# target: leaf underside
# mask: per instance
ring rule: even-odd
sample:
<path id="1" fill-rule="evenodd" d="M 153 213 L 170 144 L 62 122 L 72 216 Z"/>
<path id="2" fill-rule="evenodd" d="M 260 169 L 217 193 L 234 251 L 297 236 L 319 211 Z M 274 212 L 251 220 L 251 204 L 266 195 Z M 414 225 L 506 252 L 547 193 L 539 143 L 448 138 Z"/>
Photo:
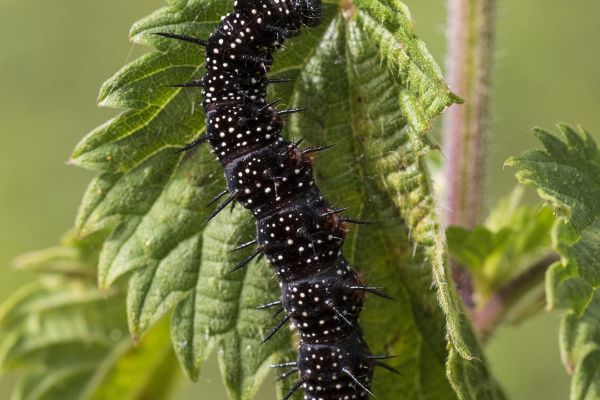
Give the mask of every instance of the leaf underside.
<path id="1" fill-rule="evenodd" d="M 600 398 L 600 203 L 600 152 L 591 136 L 585 131 L 579 133 L 567 125 L 560 125 L 562 137 L 555 136 L 541 129 L 536 129 L 535 133 L 544 146 L 544 150 L 534 150 L 508 160 L 507 164 L 518 168 L 517 177 L 520 182 L 535 187 L 542 198 L 550 204 L 561 219 L 555 226 L 554 245 L 562 260 L 551 266 L 546 275 L 546 285 L 547 301 L 550 308 L 566 310 L 561 323 L 559 341 L 563 362 L 568 372 L 572 374 L 571 400 L 591 400 Z"/>
<path id="2" fill-rule="evenodd" d="M 272 77 L 293 78 L 291 83 L 271 88 L 271 98 L 283 96 L 290 105 L 306 107 L 305 113 L 288 117 L 286 135 L 313 145 L 338 144 L 314 162 L 316 181 L 333 204 L 350 208 L 348 214 L 377 223 L 352 229 L 346 241 L 345 254 L 373 286 L 384 286 L 395 302 L 368 297 L 362 323 L 373 352 L 398 355 L 389 364 L 402 371 L 400 376 L 378 370 L 373 391 L 381 399 L 457 399 L 499 399 L 503 396 L 486 368 L 483 355 L 460 304 L 447 270 L 445 245 L 424 160 L 432 147 L 425 135 L 435 117 L 459 99 L 448 90 L 437 67 L 421 41 L 414 36 L 412 19 L 404 3 L 388 0 L 357 0 L 352 8 L 339 10 L 337 4 L 326 4 L 323 23 L 286 42 L 286 49 L 276 55 Z M 86 136 L 73 152 L 72 163 L 101 172 L 88 187 L 77 218 L 77 233 L 84 237 L 107 228 L 111 232 L 102 245 L 98 262 L 98 281 L 102 290 L 126 285 L 127 325 L 134 337 L 141 336 L 171 311 L 171 336 L 176 356 L 189 378 L 196 379 L 207 356 L 216 348 L 227 389 L 233 399 L 252 399 L 272 362 L 292 359 L 292 333 L 283 330 L 264 346 L 259 343 L 276 321 L 269 312 L 255 310 L 256 306 L 276 299 L 279 291 L 268 264 L 258 261 L 235 273 L 228 273 L 248 253 L 227 251 L 253 238 L 254 222 L 244 209 L 226 210 L 208 224 L 203 223 L 213 209 L 205 207 L 224 187 L 223 171 L 205 147 L 180 155 L 173 151 L 203 134 L 204 122 L 200 90 L 169 86 L 202 77 L 204 51 L 191 45 L 160 38 L 152 32 L 171 32 L 206 38 L 233 5 L 221 0 L 179 0 L 135 24 L 131 32 L 132 41 L 159 49 L 129 64 L 103 85 L 98 102 L 101 106 L 128 109 Z"/>

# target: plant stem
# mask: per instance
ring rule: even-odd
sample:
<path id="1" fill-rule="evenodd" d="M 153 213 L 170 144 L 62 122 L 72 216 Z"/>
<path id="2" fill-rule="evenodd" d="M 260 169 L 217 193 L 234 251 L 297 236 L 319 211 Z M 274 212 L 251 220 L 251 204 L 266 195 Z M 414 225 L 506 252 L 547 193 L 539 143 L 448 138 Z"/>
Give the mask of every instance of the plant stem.
<path id="1" fill-rule="evenodd" d="M 448 33 L 447 78 L 451 88 L 466 101 L 464 105 L 450 108 L 445 115 L 443 134 L 443 151 L 446 157 L 445 177 L 446 185 L 446 224 L 470 228 L 479 224 L 485 201 L 484 197 L 487 148 L 487 138 L 489 134 L 491 115 L 491 83 L 494 55 L 494 32 L 495 0 L 448 0 Z M 467 306 L 472 306 L 472 284 L 469 274 L 460 267 L 454 264 L 453 273 L 458 291 Z"/>
<path id="2" fill-rule="evenodd" d="M 446 170 L 448 207 L 447 224 L 473 228 L 479 221 L 484 201 L 485 162 L 487 150 L 486 146 L 490 123 L 491 79 L 493 64 L 494 18 L 495 0 L 449 0 L 448 53 L 447 61 L 448 79 L 451 88 L 466 101 L 464 105 L 450 108 L 446 114 L 443 138 L 444 144 L 444 152 L 448 160 Z"/>
<path id="3" fill-rule="evenodd" d="M 546 271 L 550 265 L 559 260 L 558 255 L 552 254 L 545 257 L 529 267 L 519 275 L 514 278 L 496 292 L 481 309 L 474 313 L 473 318 L 473 323 L 483 339 L 488 337 L 496 326 L 506 315 L 512 306 L 515 304 L 534 287 L 543 281 Z"/>

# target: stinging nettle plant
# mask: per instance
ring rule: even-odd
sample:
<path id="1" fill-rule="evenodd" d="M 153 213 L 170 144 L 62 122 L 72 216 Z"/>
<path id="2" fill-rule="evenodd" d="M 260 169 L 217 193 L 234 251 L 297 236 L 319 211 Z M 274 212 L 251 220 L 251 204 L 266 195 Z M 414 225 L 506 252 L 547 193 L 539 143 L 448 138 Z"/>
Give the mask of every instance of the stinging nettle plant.
<path id="1" fill-rule="evenodd" d="M 277 53 L 270 77 L 292 79 L 290 83 L 269 88 L 269 98 L 283 97 L 290 107 L 306 107 L 305 113 L 287 119 L 285 137 L 316 145 L 337 145 L 316 158 L 313 166 L 318 184 L 332 204 L 340 204 L 374 224 L 354 227 L 347 234 L 343 253 L 371 285 L 385 287 L 393 302 L 367 296 L 361 322 L 373 354 L 394 354 L 389 363 L 400 375 L 377 371 L 372 390 L 379 399 L 506 399 L 487 366 L 483 346 L 495 329 L 509 318 L 522 318 L 539 305 L 538 293 L 544 279 L 547 308 L 565 310 L 560 329 L 560 349 L 567 372 L 572 375 L 571 399 L 600 399 L 600 299 L 595 291 L 600 284 L 600 150 L 587 132 L 560 125 L 561 137 L 536 128 L 535 132 L 544 147 L 507 160 L 521 184 L 535 187 L 546 207 L 522 205 L 522 187 L 517 187 L 485 215 L 485 159 L 489 131 L 495 2 L 449 0 L 448 47 L 448 87 L 427 48 L 413 33 L 413 21 L 406 6 L 397 0 L 324 1 L 322 23 L 287 42 L 285 50 Z M 252 240 L 255 229 L 251 215 L 240 207 L 228 209 L 207 224 L 212 208 L 207 206 L 225 185 L 222 168 L 206 146 L 176 153 L 205 131 L 200 89 L 171 86 L 199 79 L 204 75 L 204 52 L 190 44 L 170 41 L 153 33 L 170 32 L 206 39 L 234 3 L 221 0 L 171 0 L 168 5 L 132 26 L 131 41 L 157 49 L 126 66 L 101 87 L 99 105 L 126 110 L 86 136 L 74 150 L 71 163 L 99 172 L 86 191 L 73 230 L 64 236 L 59 246 L 18 257 L 17 266 L 36 273 L 40 278 L 15 293 L 0 309 L 0 363 L 3 371 L 20 371 L 21 377 L 13 392 L 13 399 L 173 399 L 181 369 L 190 380 L 197 380 L 206 359 L 216 351 L 225 386 L 231 399 L 253 399 L 265 379 L 270 385 L 269 365 L 294 359 L 298 338 L 293 329 L 282 330 L 265 344 L 260 343 L 277 320 L 270 312 L 255 308 L 280 296 L 272 269 L 265 260 L 254 260 L 248 267 L 229 274 L 248 254 L 229 250 Z M 446 109 L 443 134 L 445 197 L 443 208 L 433 193 L 427 157 L 438 148 L 427 134 L 432 124 Z M 277 380 L 277 392 L 280 398 L 294 381 Z"/>

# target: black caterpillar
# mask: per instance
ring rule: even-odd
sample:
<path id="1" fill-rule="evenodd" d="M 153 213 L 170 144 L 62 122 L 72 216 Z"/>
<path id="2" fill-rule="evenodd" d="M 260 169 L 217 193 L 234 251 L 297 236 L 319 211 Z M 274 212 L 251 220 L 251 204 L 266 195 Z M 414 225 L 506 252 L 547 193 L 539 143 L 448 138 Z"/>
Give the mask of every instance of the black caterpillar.
<path id="1" fill-rule="evenodd" d="M 361 223 L 365 222 L 338 215 L 343 210 L 333 208 L 323 197 L 313 181 L 312 154 L 327 149 L 322 147 L 304 149 L 282 138 L 282 114 L 302 111 L 298 109 L 276 110 L 273 106 L 281 99 L 268 103 L 266 99 L 266 85 L 286 80 L 268 80 L 267 73 L 271 67 L 273 54 L 289 36 L 294 34 L 303 26 L 316 26 L 321 20 L 321 0 L 238 0 L 232 13 L 225 16 L 214 33 L 206 40 L 170 33 L 157 33 L 162 36 L 199 44 L 206 48 L 206 73 L 202 80 L 176 85 L 186 87 L 203 87 L 207 133 L 181 150 L 188 150 L 203 142 L 210 143 L 213 152 L 225 168 L 227 189 L 214 199 L 229 195 L 211 215 L 209 221 L 234 200 L 251 210 L 256 220 L 258 238 L 237 248 L 258 244 L 258 248 L 234 270 L 243 267 L 260 254 L 264 254 L 273 266 L 281 281 L 282 300 L 258 307 L 282 306 L 287 314 L 268 335 L 265 342 L 291 319 L 301 336 L 298 361 L 274 366 L 291 368 L 282 377 L 298 372 L 299 378 L 284 398 L 289 399 L 301 386 L 309 400 L 356 399 L 368 397 L 375 365 L 380 365 L 396 371 L 377 360 L 389 357 L 371 355 L 358 322 L 365 291 L 384 295 L 375 288 L 365 286 L 341 254 L 347 223 Z"/>

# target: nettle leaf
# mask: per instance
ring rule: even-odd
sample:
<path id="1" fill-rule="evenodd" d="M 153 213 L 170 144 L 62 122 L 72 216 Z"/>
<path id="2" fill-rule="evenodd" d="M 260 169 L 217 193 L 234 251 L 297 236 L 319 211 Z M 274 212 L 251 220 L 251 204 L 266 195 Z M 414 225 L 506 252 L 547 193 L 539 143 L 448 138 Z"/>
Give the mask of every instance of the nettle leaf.
<path id="1" fill-rule="evenodd" d="M 42 399 L 144 399 L 151 393 L 153 399 L 165 398 L 172 383 L 174 356 L 168 344 L 168 326 L 162 323 L 153 328 L 136 347 L 127 332 L 123 293 L 117 287 L 103 293 L 98 290 L 95 283 L 95 270 L 93 259 L 97 257 L 99 235 L 93 235 L 85 240 L 79 241 L 69 234 L 63 246 L 25 255 L 17 261 L 18 267 L 42 273 L 39 281 L 19 290 L 0 307 L 0 366 L 3 371 L 22 372 L 12 398 L 25 400 Z M 161 378 L 161 386 L 156 388 L 154 378 L 159 373 Z"/>
<path id="2" fill-rule="evenodd" d="M 573 374 L 570 399 L 600 399 L 600 313 L 600 205 L 598 201 L 600 194 L 600 152 L 591 136 L 585 131 L 579 133 L 567 126 L 561 125 L 562 137 L 554 136 L 544 130 L 536 129 L 536 134 L 544 146 L 544 150 L 534 150 L 508 160 L 506 164 L 518 167 L 517 177 L 521 183 L 536 187 L 540 196 L 550 204 L 561 218 L 555 232 L 555 247 L 563 258 L 549 269 L 546 280 L 548 305 L 552 308 L 563 308 L 568 309 L 562 321 L 559 340 L 563 362 L 568 371 Z"/>
<path id="3" fill-rule="evenodd" d="M 443 319 L 431 290 L 431 274 L 427 268 L 423 268 L 424 258 L 421 248 L 413 258 L 413 248 L 408 239 L 408 228 L 386 192 L 384 178 L 392 168 L 379 167 L 375 162 L 405 146 L 405 151 L 421 142 L 416 135 L 411 137 L 406 119 L 399 108 L 399 88 L 393 84 L 393 74 L 381 67 L 381 59 L 376 46 L 369 42 L 370 37 L 361 20 L 363 14 L 359 11 L 353 20 L 347 21 L 340 16 L 330 22 L 322 42 L 300 76 L 301 88 L 295 93 L 294 106 L 306 106 L 307 112 L 292 123 L 289 132 L 292 137 L 303 137 L 311 143 L 327 144 L 337 143 L 336 147 L 318 159 L 314 166 L 319 180 L 327 183 L 327 192 L 333 204 L 349 207 L 354 217 L 373 221 L 375 225 L 353 229 L 348 240 L 347 253 L 350 262 L 365 272 L 370 283 L 384 286 L 397 301 L 387 302 L 377 298 L 369 298 L 362 319 L 368 340 L 375 354 L 389 352 L 400 356 L 392 362 L 403 374 L 401 378 L 385 373 L 378 373 L 375 394 L 384 397 L 399 393 L 408 398 L 419 398 L 424 395 L 435 394 L 441 398 L 453 397 L 444 373 L 443 364 L 446 356 Z M 438 367 L 426 370 L 430 362 Z M 390 320 L 389 315 L 395 315 L 394 321 Z M 427 325 L 427 332 L 423 331 L 423 325 Z M 346 94 L 342 99 L 338 92 Z"/>
<path id="4" fill-rule="evenodd" d="M 191 295 L 177 305 L 172 322 L 172 332 L 174 344 L 181 363 L 192 378 L 197 378 L 202 363 L 215 347 L 219 348 L 219 359 L 225 381 L 233 398 L 251 398 L 257 390 L 268 372 L 268 366 L 290 354 L 290 336 L 285 330 L 263 345 L 260 344 L 268 332 L 282 317 L 274 318 L 272 312 L 257 310 L 256 306 L 277 300 L 277 292 L 273 284 L 273 274 L 265 262 L 254 262 L 242 270 L 232 273 L 232 269 L 248 256 L 242 252 L 229 251 L 238 243 L 248 241 L 254 231 L 254 223 L 249 214 L 240 209 L 221 217 L 218 224 L 211 224 L 202 232 L 202 246 L 199 268 Z"/>
<path id="5" fill-rule="evenodd" d="M 449 249 L 454 258 L 470 270 L 474 279 L 477 294 L 484 300 L 518 273 L 533 262 L 552 252 L 550 235 L 555 219 L 550 208 L 530 207 L 520 204 L 523 193 L 523 187 L 518 186 L 510 195 L 503 199 L 496 205 L 483 225 L 470 230 L 459 227 L 449 227 L 446 231 Z"/>
<path id="6" fill-rule="evenodd" d="M 465 320 L 460 321 L 460 304 L 452 290 L 445 271 L 443 236 L 435 214 L 428 175 L 422 158 L 431 150 L 422 131 L 428 127 L 419 118 L 429 121 L 454 100 L 438 74 L 429 73 L 427 81 L 413 88 L 398 83 L 413 82 L 412 75 L 421 76 L 416 71 L 436 71 L 432 64 L 420 69 L 414 60 L 400 58 L 397 53 L 386 53 L 392 43 L 407 43 L 412 46 L 397 46 L 419 54 L 422 44 L 415 38 L 400 40 L 404 32 L 381 30 L 368 7 L 366 11 L 356 10 L 352 20 L 339 17 L 331 22 L 326 33 L 327 40 L 322 43 L 300 77 L 303 88 L 296 93 L 293 105 L 307 107 L 307 113 L 293 121 L 290 131 L 293 137 L 304 137 L 315 143 L 337 143 L 336 147 L 316 162 L 317 176 L 327 183 L 332 203 L 350 207 L 358 217 L 375 221 L 376 226 L 356 229 L 350 239 L 350 262 L 365 270 L 371 283 L 384 285 L 397 298 L 394 303 L 383 304 L 377 299 L 369 299 L 363 321 L 369 341 L 376 352 L 389 348 L 393 354 L 403 354 L 396 364 L 406 379 L 380 374 L 377 379 L 383 397 L 401 393 L 409 399 L 430 395 L 435 398 L 453 398 L 441 367 L 446 356 L 444 318 L 437 307 L 431 287 L 432 278 L 431 269 L 422 267 L 433 262 L 441 298 L 449 314 L 451 334 L 465 354 L 478 350 L 476 341 L 465 342 L 461 329 L 469 329 Z M 468 361 L 458 356 L 456 364 L 474 365 L 475 370 L 485 370 L 481 361 Z M 470 385 L 459 378 L 456 382 L 461 398 L 471 398 L 462 390 Z M 491 386 L 486 377 L 475 385 Z M 414 116 L 402 107 L 411 103 Z M 392 68 L 382 66 L 382 61 L 390 62 Z M 347 94 L 347 98 L 340 99 L 339 91 Z M 396 71 L 407 71 L 407 75 L 396 75 Z M 387 316 L 392 314 L 396 316 L 393 322 Z"/>
<path id="7" fill-rule="evenodd" d="M 379 398 L 425 398 L 448 399 L 466 399 L 501 399 L 455 292 L 447 269 L 444 235 L 437 216 L 424 158 L 432 148 L 425 134 L 435 117 L 459 99 L 448 90 L 436 65 L 422 43 L 412 32 L 412 20 L 405 6 L 398 1 L 358 1 L 340 6 L 335 2 L 325 3 L 323 24 L 288 41 L 285 50 L 277 53 L 272 76 L 292 78 L 293 83 L 271 88 L 271 96 L 283 96 L 289 103 L 307 108 L 307 113 L 289 118 L 286 135 L 313 144 L 338 144 L 315 162 L 317 182 L 334 204 L 349 206 L 355 215 L 377 221 L 376 227 L 359 227 L 350 232 L 344 252 L 374 285 L 383 285 L 397 300 L 386 304 L 369 297 L 363 322 L 374 351 L 399 355 L 391 363 L 402 371 L 401 377 L 378 371 L 374 390 Z M 100 105 L 129 109 L 88 135 L 75 149 L 71 162 L 101 172 L 87 190 L 77 220 L 78 233 L 85 235 L 108 228 L 112 231 L 102 247 L 99 264 L 99 284 L 105 291 L 120 280 L 127 280 L 128 328 L 138 337 L 174 308 L 171 326 L 174 349 L 187 375 L 195 380 L 209 352 L 218 348 L 221 368 L 231 398 L 251 399 L 266 374 L 268 363 L 288 357 L 293 346 L 290 332 L 281 332 L 264 346 L 259 344 L 266 333 L 277 321 L 270 314 L 253 309 L 260 303 L 275 299 L 279 293 L 270 268 L 261 261 L 231 275 L 229 271 L 248 253 L 228 253 L 229 249 L 252 238 L 253 222 L 245 210 L 225 211 L 207 225 L 204 221 L 213 209 L 205 207 L 224 187 L 223 170 L 205 148 L 178 155 L 173 151 L 203 133 L 204 119 L 199 90 L 168 87 L 202 76 L 203 49 L 157 37 L 153 32 L 171 32 L 206 38 L 218 23 L 220 15 L 230 12 L 231 2 L 212 0 L 178 1 L 134 25 L 131 35 L 133 42 L 155 46 L 158 50 L 128 65 L 101 88 Z M 447 336 L 451 343 L 451 360 L 446 373 Z"/>

